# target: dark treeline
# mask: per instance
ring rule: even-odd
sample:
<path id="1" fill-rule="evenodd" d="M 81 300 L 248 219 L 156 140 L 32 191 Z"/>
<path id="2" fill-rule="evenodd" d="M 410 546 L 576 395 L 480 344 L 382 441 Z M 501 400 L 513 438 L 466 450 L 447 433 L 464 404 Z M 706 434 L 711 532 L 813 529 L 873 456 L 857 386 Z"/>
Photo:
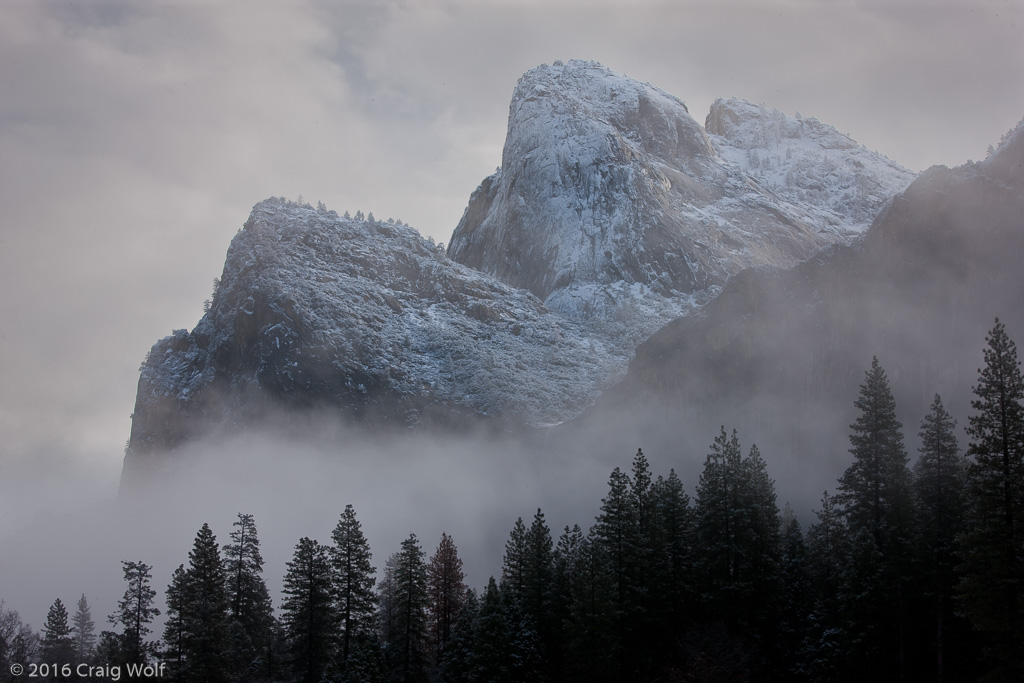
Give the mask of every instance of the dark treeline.
<path id="1" fill-rule="evenodd" d="M 252 516 L 241 514 L 223 547 L 206 524 L 164 593 L 165 627 L 160 641 L 150 638 L 150 624 L 160 613 L 146 563 L 123 562 L 126 591 L 109 621 L 113 628 L 97 634 L 84 594 L 72 616 L 57 599 L 39 636 L 0 606 L 0 675 L 7 681 L 12 663 L 87 663 L 91 680 L 133 663 L 162 666 L 163 677 L 177 681 L 411 682 L 642 681 L 1021 681 L 1024 668 L 1024 384 L 1014 344 L 999 321 L 989 334 L 962 449 L 956 424 L 937 395 L 921 423 L 919 455 L 912 467 L 886 374 L 875 358 L 854 402 L 860 414 L 850 428 L 851 462 L 832 493 L 825 493 L 806 532 L 788 505 L 780 512 L 764 459 L 755 445 L 744 451 L 736 431 L 722 429 L 711 445 L 692 500 L 675 471 L 656 477 L 638 450 L 628 471 L 613 470 L 596 522 L 586 531 L 577 525 L 553 535 L 540 509 L 529 522 L 516 519 L 505 546 L 501 575 L 479 591 L 467 587 L 456 545 L 446 533 L 430 557 L 413 533 L 377 573 L 353 506 L 346 506 L 327 546 L 306 537 L 298 541 L 284 580 L 283 598 L 275 615 L 265 583 L 257 531 Z M 70 676 L 40 670 L 51 680 L 74 679 L 81 670 L 73 666 Z"/>

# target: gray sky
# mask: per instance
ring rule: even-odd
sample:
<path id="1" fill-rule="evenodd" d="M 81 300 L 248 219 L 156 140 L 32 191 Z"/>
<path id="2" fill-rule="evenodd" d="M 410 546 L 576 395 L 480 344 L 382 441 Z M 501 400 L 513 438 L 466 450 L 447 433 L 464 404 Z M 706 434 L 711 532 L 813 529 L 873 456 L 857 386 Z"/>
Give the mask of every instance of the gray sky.
<path id="1" fill-rule="evenodd" d="M 66 509 L 114 491 L 134 401 L 138 366 L 153 341 L 198 321 L 229 243 L 254 203 L 274 194 L 405 221 L 446 243 L 474 187 L 500 163 L 510 95 L 519 76 L 533 66 L 558 59 L 589 58 L 681 97 L 699 122 L 718 96 L 735 96 L 821 119 L 913 170 L 977 159 L 1024 115 L 1024 4 L 1021 0 L 856 2 L 838 1 L 589 3 L 585 2 L 387 3 L 321 2 L 10 2 L 0 4 L 0 386 L 0 540 L 44 509 Z"/>

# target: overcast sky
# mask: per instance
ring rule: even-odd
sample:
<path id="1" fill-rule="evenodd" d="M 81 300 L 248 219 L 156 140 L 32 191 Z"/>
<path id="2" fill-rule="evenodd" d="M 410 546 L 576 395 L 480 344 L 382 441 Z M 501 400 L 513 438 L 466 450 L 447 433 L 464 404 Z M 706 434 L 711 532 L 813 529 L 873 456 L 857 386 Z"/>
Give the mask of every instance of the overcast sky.
<path id="1" fill-rule="evenodd" d="M 0 395 L 0 536 L 34 511 L 49 484 L 73 476 L 84 496 L 114 491 L 133 406 L 139 364 L 152 343 L 175 328 L 195 326 L 231 239 L 255 203 L 273 194 L 401 220 L 446 243 L 476 185 L 499 165 L 511 92 L 524 70 L 560 59 L 589 58 L 681 97 L 701 123 L 715 97 L 734 96 L 823 120 L 913 170 L 983 159 L 987 148 L 1024 116 L 1024 4 L 1020 0 L 855 2 L 839 1 L 593 3 L 589 2 L 159 2 L 0 2 Z"/>

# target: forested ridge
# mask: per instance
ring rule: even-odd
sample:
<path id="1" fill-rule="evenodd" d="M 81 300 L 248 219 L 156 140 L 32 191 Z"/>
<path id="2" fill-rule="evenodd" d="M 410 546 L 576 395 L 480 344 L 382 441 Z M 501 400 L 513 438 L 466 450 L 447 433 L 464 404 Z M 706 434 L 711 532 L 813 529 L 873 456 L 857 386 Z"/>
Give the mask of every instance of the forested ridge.
<path id="1" fill-rule="evenodd" d="M 140 561 L 123 561 L 125 595 L 99 632 L 84 594 L 71 614 L 59 598 L 37 634 L 13 611 L 0 608 L 0 680 L 16 680 L 12 665 L 21 664 L 52 680 L 103 679 L 131 663 L 163 665 L 164 678 L 177 681 L 411 682 L 626 681 L 1021 681 L 1024 674 L 1024 382 L 1015 346 L 998 320 L 988 335 L 967 424 L 959 428 L 937 394 L 918 428 L 920 446 L 912 465 L 886 373 L 877 358 L 867 370 L 855 403 L 859 415 L 849 429 L 850 464 L 831 492 L 825 492 L 806 530 L 787 504 L 780 510 L 766 461 L 755 446 L 743 447 L 738 431 L 722 428 L 711 444 L 692 496 L 675 472 L 653 474 L 641 449 L 627 469 L 613 469 L 595 524 L 551 531 L 540 508 L 530 520 L 516 519 L 505 544 L 501 575 L 478 589 L 467 587 L 455 540 L 443 533 L 432 555 L 412 533 L 378 570 L 353 506 L 343 510 L 328 544 L 302 537 L 295 546 L 276 607 L 263 579 L 263 561 L 254 517 L 240 513 L 223 546 L 205 523 L 166 589 L 152 586 L 151 567 Z M 162 634 L 151 632 L 155 616 L 165 617 Z"/>

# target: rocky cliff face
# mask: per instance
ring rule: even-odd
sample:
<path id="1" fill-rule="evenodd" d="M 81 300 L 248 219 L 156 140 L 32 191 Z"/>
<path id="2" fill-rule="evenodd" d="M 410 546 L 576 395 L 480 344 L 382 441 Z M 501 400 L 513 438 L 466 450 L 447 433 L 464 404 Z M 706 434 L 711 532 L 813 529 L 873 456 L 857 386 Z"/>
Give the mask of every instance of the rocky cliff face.
<path id="1" fill-rule="evenodd" d="M 637 320 L 639 325 L 653 329 L 686 310 L 681 302 L 701 301 L 734 274 L 749 266 L 791 266 L 830 244 L 847 241 L 866 226 L 886 201 L 908 184 L 914 175 L 814 119 L 789 119 L 779 112 L 733 100 L 716 102 L 708 119 L 708 132 L 692 118 L 683 102 L 655 87 L 627 78 L 593 62 L 573 61 L 535 68 L 522 77 L 513 96 L 501 169 L 478 187 L 448 246 L 448 257 L 539 296 L 550 309 L 574 317 L 603 319 L 619 305 L 623 287 L 633 287 L 646 301 L 661 301 L 667 317 Z"/>
<path id="2" fill-rule="evenodd" d="M 947 408 L 965 425 L 986 334 L 998 316 L 1018 343 L 1024 340 L 1024 281 L 1019 259 L 1024 250 L 1024 125 L 987 160 L 955 168 L 933 167 L 892 200 L 856 245 L 832 247 L 791 269 L 749 269 L 732 278 L 717 297 L 693 316 L 674 320 L 639 347 L 625 379 L 604 395 L 579 424 L 567 426 L 566 445 L 581 433 L 600 433 L 611 417 L 628 412 L 636 417 L 628 433 L 621 434 L 621 450 L 640 440 L 654 452 L 663 448 L 700 458 L 721 424 L 736 428 L 772 459 L 775 476 L 808 485 L 806 504 L 811 506 L 848 464 L 848 426 L 857 415 L 852 403 L 874 355 L 888 373 L 911 450 L 918 426 L 935 394 L 940 392 Z"/>
<path id="3" fill-rule="evenodd" d="M 211 430 L 242 425 L 272 409 L 321 407 L 363 422 L 405 426 L 477 415 L 533 424 L 577 415 L 625 362 L 604 338 L 586 333 L 577 324 L 549 312 L 535 296 L 453 262 L 411 228 L 402 225 L 337 217 L 337 213 L 273 198 L 258 204 L 230 246 L 223 273 L 209 310 L 192 331 L 180 330 L 155 344 L 142 367 L 127 463 L 137 463 Z"/>
<path id="4" fill-rule="evenodd" d="M 368 424 L 421 425 L 478 417 L 532 425 L 556 423 L 579 415 L 602 391 L 621 378 L 637 346 L 668 321 L 700 308 L 732 275 L 749 266 L 787 266 L 860 232 L 864 219 L 911 179 L 909 173 L 814 120 L 790 119 L 777 112 L 733 100 L 715 103 L 706 133 L 677 98 L 587 61 L 534 69 L 522 78 L 513 97 L 502 170 L 477 188 L 445 254 L 405 225 L 342 217 L 325 209 L 274 199 L 258 203 L 229 249 L 221 281 L 207 313 L 192 331 L 179 330 L 155 344 L 142 368 L 125 474 L 158 454 L 211 431 L 236 428 L 283 408 L 318 408 Z"/>

